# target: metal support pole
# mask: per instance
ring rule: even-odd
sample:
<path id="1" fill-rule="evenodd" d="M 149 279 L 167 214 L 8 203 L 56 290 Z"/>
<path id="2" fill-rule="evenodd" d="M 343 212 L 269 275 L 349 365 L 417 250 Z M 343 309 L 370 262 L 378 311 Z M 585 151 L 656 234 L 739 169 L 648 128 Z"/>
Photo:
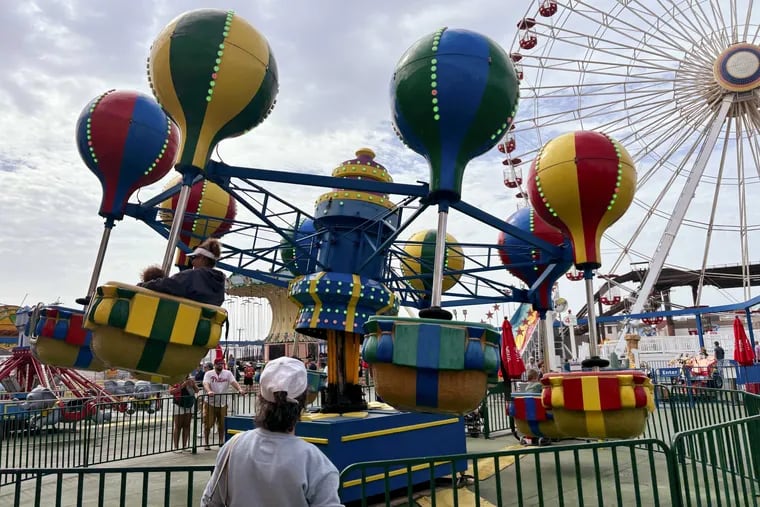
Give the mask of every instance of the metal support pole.
<path id="1" fill-rule="evenodd" d="M 96 290 L 99 277 L 101 272 L 105 254 L 110 237 L 111 231 L 114 225 L 114 220 L 109 217 L 106 220 L 97 255 L 87 292 L 88 302 Z"/>
<path id="2" fill-rule="evenodd" d="M 576 361 L 578 358 L 578 354 L 576 341 L 575 330 L 575 326 L 573 322 L 572 317 L 569 317 L 568 327 L 569 331 L 570 338 L 571 354 L 571 360 Z"/>
<path id="3" fill-rule="evenodd" d="M 755 346 L 755 339 L 752 324 L 751 316 L 751 312 L 749 308 L 746 308 L 745 311 L 746 319 L 746 323 L 748 330 L 749 337 L 753 350 Z M 760 358 L 756 358 L 756 361 L 760 361 Z"/>
<path id="4" fill-rule="evenodd" d="M 589 352 L 591 357 L 598 357 L 596 319 L 594 304 L 593 279 L 593 273 L 589 268 L 585 272 L 585 283 L 587 304 L 588 320 L 589 344 Z"/>
<path id="5" fill-rule="evenodd" d="M 168 275 L 171 268 L 173 256 L 179 237 L 191 189 L 191 184 L 183 184 L 178 199 L 172 222 L 171 228 L 165 253 L 162 265 L 162 269 L 165 275 Z"/>
<path id="6" fill-rule="evenodd" d="M 697 314 L 695 317 L 698 336 L 698 338 L 700 349 L 704 347 L 704 336 L 702 318 L 701 314 Z"/>
<path id="7" fill-rule="evenodd" d="M 438 214 L 438 219 L 436 243 L 434 259 L 431 301 L 431 307 L 440 307 L 442 296 L 442 288 L 443 270 L 445 259 L 446 240 L 447 218 L 448 214 L 447 209 L 442 206 Z"/>

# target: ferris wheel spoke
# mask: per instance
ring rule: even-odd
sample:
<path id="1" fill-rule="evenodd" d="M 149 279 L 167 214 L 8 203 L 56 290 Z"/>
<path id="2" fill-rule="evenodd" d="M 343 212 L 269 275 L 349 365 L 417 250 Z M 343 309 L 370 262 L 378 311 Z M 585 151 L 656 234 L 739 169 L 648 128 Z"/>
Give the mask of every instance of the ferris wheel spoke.
<path id="1" fill-rule="evenodd" d="M 738 202 L 740 225 L 740 239 L 742 263 L 742 271 L 743 279 L 742 283 L 745 299 L 749 299 L 750 295 L 749 291 L 750 287 L 749 265 L 750 263 L 747 227 L 748 223 L 746 200 L 745 172 L 744 167 L 743 144 L 739 143 L 737 147 L 737 175 L 738 183 L 737 187 L 738 193 Z M 740 126 L 746 120 L 742 116 L 742 122 L 738 122 Z M 738 132 L 738 138 L 741 139 L 741 132 Z"/>
<path id="2" fill-rule="evenodd" d="M 643 308 L 654 285 L 660 274 L 661 270 L 673 244 L 675 237 L 688 209 L 717 139 L 721 128 L 727 116 L 733 101 L 733 95 L 726 95 L 719 110 L 715 112 L 707 137 L 702 147 L 694 168 L 689 175 L 680 195 L 670 219 L 661 238 L 637 299 L 632 308 L 630 313 L 639 313 Z"/>
<path id="3" fill-rule="evenodd" d="M 548 35 L 557 43 L 583 50 L 594 51 L 616 58 L 625 59 L 630 52 L 637 51 L 652 56 L 667 58 L 668 54 L 664 51 L 654 51 L 655 46 L 638 47 L 626 44 L 619 40 L 610 40 L 599 37 L 595 35 L 587 34 L 566 28 L 561 28 L 546 25 L 549 29 Z"/>
<path id="4" fill-rule="evenodd" d="M 699 280 L 697 290 L 695 305 L 700 305 L 701 297 L 706 272 L 715 220 L 725 165 L 731 134 L 731 128 L 732 122 L 728 121 L 726 126 L 723 147 L 718 168 L 717 180 L 713 194 L 711 209 L 705 239 Z"/>
<path id="5" fill-rule="evenodd" d="M 665 152 L 661 156 L 657 157 L 657 161 L 650 166 L 638 180 L 637 185 L 637 189 L 645 187 L 651 178 L 664 168 L 671 172 L 676 176 L 684 172 L 685 161 L 691 157 L 704 137 L 704 133 L 699 134 L 695 141 L 684 155 L 684 159 L 681 165 L 676 167 L 675 170 L 672 169 L 670 160 L 673 155 L 682 149 L 696 131 L 693 127 L 689 130 L 684 130 L 679 133 L 679 137 L 674 139 L 667 130 L 662 131 L 657 138 L 646 144 L 642 150 L 634 154 L 634 160 L 638 163 L 645 157 L 653 154 L 659 155 L 656 150 L 662 146 L 666 148 Z"/>
<path id="6" fill-rule="evenodd" d="M 678 25 L 678 30 L 688 34 L 709 34 L 712 30 L 714 24 L 707 16 L 701 17 L 697 15 L 691 16 L 682 9 L 681 4 L 674 4 L 670 13 L 669 22 Z M 668 6 L 663 5 L 662 0 L 658 0 L 658 4 L 665 10 L 668 11 Z M 695 37 L 691 39 L 693 44 L 697 45 L 701 40 Z M 703 15 L 705 11 L 700 11 Z"/>
<path id="7" fill-rule="evenodd" d="M 670 66 L 666 58 L 656 59 L 641 59 L 636 63 L 629 63 L 623 66 L 617 62 L 597 60 L 543 56 L 539 56 L 526 61 L 522 66 L 526 69 L 538 69 L 570 72 L 574 73 L 581 72 L 607 73 L 614 76 L 627 77 L 635 76 L 640 78 L 648 74 L 643 71 L 658 71 L 673 72 L 672 61 Z M 630 74 L 630 70 L 636 70 L 635 74 Z M 531 64 L 531 60 L 536 60 L 536 64 Z"/>
<path id="8" fill-rule="evenodd" d="M 642 147 L 640 151 L 634 154 L 634 159 L 638 160 L 645 155 L 657 153 L 658 148 L 672 146 L 666 155 L 672 155 L 674 149 L 683 145 L 697 130 L 694 123 L 684 121 L 682 127 L 675 133 L 667 127 L 672 120 L 673 112 L 665 107 L 658 109 L 651 113 L 644 110 L 643 114 L 629 117 L 629 123 L 637 125 L 635 129 L 631 128 L 631 133 L 627 136 L 620 139 L 621 142 L 626 141 L 630 138 L 634 139 L 641 143 Z M 644 175 L 651 173 L 660 167 L 652 167 Z M 649 176 L 642 176 L 641 181 L 646 182 Z M 670 158 L 659 157 L 662 162 Z"/>
<path id="9" fill-rule="evenodd" d="M 576 1 L 575 13 L 593 23 L 599 23 L 618 36 L 632 41 L 638 44 L 642 42 L 631 35 L 642 32 L 641 27 L 627 21 L 612 11 L 600 9 L 598 5 L 593 5 L 586 2 Z M 693 42 L 683 38 L 681 33 L 674 32 L 675 37 L 665 37 L 661 36 L 665 27 L 660 26 L 660 20 L 654 15 L 654 24 L 648 19 L 643 17 L 637 16 L 642 21 L 648 25 L 651 30 L 644 30 L 644 36 L 646 41 L 651 45 L 652 41 L 658 41 L 670 50 L 663 49 L 664 52 L 662 56 L 668 56 L 667 51 L 677 50 L 684 51 L 684 47 L 675 42 L 680 39 L 686 42 Z M 582 5 L 585 9 L 577 8 Z M 633 12 L 630 8 L 628 12 Z"/>
<path id="10" fill-rule="evenodd" d="M 756 109 L 748 107 L 747 106 L 746 111 L 745 120 L 748 116 L 752 122 L 753 135 L 749 139 L 748 145 L 751 151 L 753 164 L 757 175 L 757 181 L 760 181 L 760 144 L 758 144 L 760 133 L 760 112 Z"/>

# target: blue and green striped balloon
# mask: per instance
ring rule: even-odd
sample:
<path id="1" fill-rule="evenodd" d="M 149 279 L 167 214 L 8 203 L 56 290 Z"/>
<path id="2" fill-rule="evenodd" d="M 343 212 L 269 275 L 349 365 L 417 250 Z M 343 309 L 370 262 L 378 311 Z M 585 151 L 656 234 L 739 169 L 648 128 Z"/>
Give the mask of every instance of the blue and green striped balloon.
<path id="1" fill-rule="evenodd" d="M 393 121 L 398 134 L 407 146 L 427 159 L 430 165 L 430 199 L 436 202 L 443 200 L 455 202 L 460 199 L 463 174 L 468 161 L 493 147 L 511 124 L 515 115 L 519 96 L 519 82 L 513 64 L 504 50 L 489 38 L 467 30 L 443 28 L 417 41 L 403 56 L 396 67 L 391 85 Z"/>

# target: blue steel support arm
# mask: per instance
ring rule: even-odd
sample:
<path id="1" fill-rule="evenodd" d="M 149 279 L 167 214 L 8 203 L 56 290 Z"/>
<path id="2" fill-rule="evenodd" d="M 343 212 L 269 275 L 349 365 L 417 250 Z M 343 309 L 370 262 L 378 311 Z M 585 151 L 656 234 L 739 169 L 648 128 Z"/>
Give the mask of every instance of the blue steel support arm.
<path id="1" fill-rule="evenodd" d="M 703 325 L 702 321 L 701 314 L 699 314 L 695 316 L 698 337 L 700 349 L 704 347 L 704 336 Z"/>
<path id="2" fill-rule="evenodd" d="M 429 192 L 428 184 L 424 183 L 417 185 L 390 183 L 328 176 L 253 168 L 247 168 L 231 166 L 215 161 L 211 161 L 207 164 L 206 171 L 210 177 L 228 179 L 233 177 L 248 180 L 266 181 L 301 185 L 364 191 L 383 194 L 402 195 L 418 197 L 426 197 Z"/>

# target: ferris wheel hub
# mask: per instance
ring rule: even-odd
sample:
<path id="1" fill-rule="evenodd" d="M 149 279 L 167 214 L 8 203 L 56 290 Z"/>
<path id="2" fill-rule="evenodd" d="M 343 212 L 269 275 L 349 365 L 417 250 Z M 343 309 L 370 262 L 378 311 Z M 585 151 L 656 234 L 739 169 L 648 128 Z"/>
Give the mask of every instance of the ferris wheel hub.
<path id="1" fill-rule="evenodd" d="M 727 92 L 745 92 L 760 87 L 760 46 L 746 43 L 732 44 L 718 56 L 713 66 L 713 75 L 718 85 Z"/>

